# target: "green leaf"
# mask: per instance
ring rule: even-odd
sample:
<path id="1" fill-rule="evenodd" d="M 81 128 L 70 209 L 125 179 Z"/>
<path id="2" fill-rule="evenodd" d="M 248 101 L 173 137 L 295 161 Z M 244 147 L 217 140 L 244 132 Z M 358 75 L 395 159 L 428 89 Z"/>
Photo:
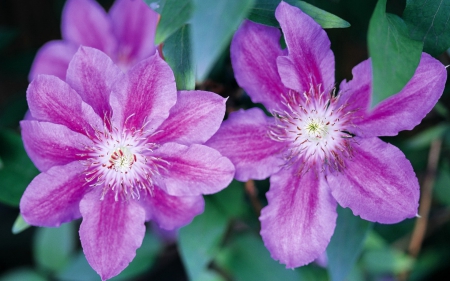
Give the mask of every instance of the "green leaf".
<path id="1" fill-rule="evenodd" d="M 213 201 L 217 208 L 220 208 L 221 211 L 228 214 L 228 216 L 233 217 L 239 217 L 245 210 L 246 204 L 245 200 L 245 196 L 244 189 L 245 191 L 244 183 L 239 181 L 233 180 L 229 186 L 221 191 L 209 197 Z"/>
<path id="2" fill-rule="evenodd" d="M 351 271 L 354 266 L 361 251 L 366 237 L 372 226 L 370 222 L 363 220 L 358 217 L 354 216 L 351 210 L 338 207 L 338 215 L 336 228 L 327 249 L 328 263 L 328 268 L 330 275 L 332 281 L 340 281 L 345 279 Z"/>
<path id="3" fill-rule="evenodd" d="M 25 189 L 31 181 L 39 172 L 28 157 L 24 149 L 21 137 L 17 133 L 4 129 L 0 131 L 0 156 L 4 165 L 0 170 L 0 201 L 11 206 L 18 206 L 22 195 Z"/>
<path id="4" fill-rule="evenodd" d="M 386 0 L 379 0 L 369 23 L 368 40 L 369 53 L 372 59 L 373 79 L 373 90 L 372 107 L 381 101 L 400 91 L 412 77 L 419 63 L 421 55 L 423 43 L 409 38 L 406 25 L 400 17 L 385 12 L 386 6 Z"/>
<path id="5" fill-rule="evenodd" d="M 450 27 L 449 23 L 450 19 L 450 2 L 441 0 L 429 0 L 425 1 L 421 0 L 408 0 L 403 15 L 403 17 L 409 29 L 409 33 L 412 39 L 424 42 L 424 51 L 436 56 L 440 55 L 443 52 L 450 47 Z"/>
<path id="6" fill-rule="evenodd" d="M 434 193 L 434 198 L 438 201 L 446 205 L 450 206 L 450 167 L 449 163 L 447 161 L 443 161 L 441 165 L 439 166 L 435 184 L 433 191 Z"/>
<path id="7" fill-rule="evenodd" d="M 236 30 L 253 5 L 254 0 L 218 0 L 214 1 L 194 0 L 195 8 L 191 19 L 192 27 L 192 39 L 194 59 L 196 63 L 197 75 L 198 80 L 203 81 L 207 76 L 216 60 L 228 45 L 233 34 Z"/>
<path id="8" fill-rule="evenodd" d="M 345 28 L 351 26 L 348 22 L 334 15 L 316 7 L 303 1 L 291 0 L 287 0 L 286 2 L 301 9 L 304 12 L 310 16 L 319 24 L 324 28 Z M 250 11 L 248 18 L 249 19 L 255 22 L 271 26 L 279 27 L 279 24 L 274 15 L 276 8 L 280 2 L 279 0 L 256 0 L 256 3 Z"/>
<path id="9" fill-rule="evenodd" d="M 174 73 L 177 87 L 178 90 L 195 90 L 195 71 L 192 59 L 191 39 L 191 29 L 189 24 L 184 25 L 169 37 L 165 42 L 163 48 L 163 53 L 165 59 L 172 69 Z"/>
<path id="10" fill-rule="evenodd" d="M 74 251 L 76 243 L 75 239 L 76 239 L 74 223 L 66 223 L 57 228 L 39 228 L 36 230 L 34 244 L 34 258 L 38 265 L 48 270 L 55 272 L 57 272 L 64 268 L 68 263 Z"/>
<path id="11" fill-rule="evenodd" d="M 89 280 L 95 281 L 99 280 L 99 276 L 91 267 L 87 261 L 82 251 L 79 251 L 70 261 L 68 265 L 61 271 L 57 275 L 57 280 L 83 281 L 91 281 Z"/>
<path id="12" fill-rule="evenodd" d="M 153 10 L 159 14 L 161 14 L 167 0 L 144 0 L 145 3 Z"/>
<path id="13" fill-rule="evenodd" d="M 375 274 L 384 274 L 388 273 L 399 274 L 399 273 L 411 270 L 413 268 L 414 260 L 406 254 L 394 249 L 388 248 L 387 247 L 382 249 L 366 251 L 363 256 L 363 260 L 366 268 L 370 273 Z"/>
<path id="14" fill-rule="evenodd" d="M 204 213 L 196 217 L 192 222 L 192 223 L 179 230 L 179 242 L 178 244 L 181 256 L 190 280 L 198 280 L 205 270 L 208 264 L 216 255 L 223 237 L 226 231 L 228 219 L 226 215 L 218 209 L 214 203 L 209 198 L 205 198 L 205 209 Z"/>
<path id="15" fill-rule="evenodd" d="M 21 232 L 30 227 L 30 225 L 25 222 L 21 214 L 19 214 L 14 223 L 12 228 L 12 232 L 13 234 L 17 234 Z"/>
<path id="16" fill-rule="evenodd" d="M 155 38 L 155 44 L 159 44 L 166 40 L 167 38 L 185 24 L 190 18 L 192 14 L 193 10 L 193 5 L 192 0 L 166 0 L 163 8 L 161 13 L 161 17 L 157 27 Z"/>
<path id="17" fill-rule="evenodd" d="M 430 127 L 416 135 L 415 136 L 408 139 L 406 144 L 408 148 L 417 149 L 421 149 L 429 147 L 430 145 L 435 139 L 443 137 L 445 133 L 449 131 L 450 127 L 450 125 L 445 123 L 443 123 Z"/>
<path id="18" fill-rule="evenodd" d="M 29 281 L 47 281 L 47 279 L 42 276 L 32 269 L 30 268 L 20 268 L 12 270 L 6 273 L 0 277 L 0 281 L 20 281 L 24 280 Z"/>

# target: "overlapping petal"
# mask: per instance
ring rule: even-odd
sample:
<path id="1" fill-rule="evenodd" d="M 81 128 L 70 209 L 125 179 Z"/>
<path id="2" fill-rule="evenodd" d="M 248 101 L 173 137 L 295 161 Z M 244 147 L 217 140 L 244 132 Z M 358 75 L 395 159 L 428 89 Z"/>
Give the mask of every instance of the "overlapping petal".
<path id="1" fill-rule="evenodd" d="M 100 200 L 100 194 L 99 190 L 94 190 L 84 196 L 80 203 L 80 211 L 83 217 L 79 232 L 82 246 L 87 260 L 94 270 L 100 275 L 102 280 L 105 280 L 113 277 L 120 273 L 133 259 L 136 253 L 136 249 L 140 247 L 145 233 L 145 212 L 142 206 L 133 200 L 123 200 L 115 201 L 113 192 L 108 193 L 103 200 Z"/>
<path id="2" fill-rule="evenodd" d="M 246 181 L 249 179 L 264 179 L 268 177 L 279 170 L 284 161 L 282 155 L 285 148 L 285 144 L 270 139 L 268 135 L 269 126 L 274 123 L 273 118 L 267 117 L 261 109 L 257 108 L 253 108 L 246 111 L 241 110 L 230 114 L 229 118 L 223 122 L 218 132 L 205 144 L 216 149 L 223 155 L 227 157 L 232 161 L 236 168 L 236 172 L 235 179 L 242 181 Z"/>
<path id="3" fill-rule="evenodd" d="M 169 195 L 180 196 L 193 196 L 216 193 L 226 187 L 233 179 L 235 169 L 229 159 L 223 156 L 216 150 L 204 145 L 194 144 L 190 146 L 186 146 L 181 144 L 171 142 L 164 144 L 154 152 L 154 156 L 159 157 L 168 163 L 168 168 L 164 175 L 164 180 L 165 186 L 161 186 Z"/>
<path id="4" fill-rule="evenodd" d="M 145 125 L 147 129 L 151 131 L 157 129 L 168 116 L 170 110 L 176 102 L 177 94 L 175 80 L 173 73 L 169 66 L 160 57 L 158 53 L 151 57 L 140 62 L 128 71 L 123 79 L 118 81 L 113 88 L 110 98 L 110 104 L 114 108 L 113 119 L 114 126 L 140 129 Z"/>
<path id="5" fill-rule="evenodd" d="M 405 219 L 413 217 L 417 214 L 419 195 L 419 184 L 412 167 L 410 163 L 399 149 L 374 137 L 375 138 L 361 139 L 358 138 L 357 143 L 353 147 L 353 156 L 345 160 L 345 168 L 340 172 L 328 173 L 327 180 L 332 191 L 333 196 L 342 207 L 349 207 L 355 215 L 359 215 L 364 219 L 384 223 L 396 223 Z"/>
<path id="6" fill-rule="evenodd" d="M 152 195 L 144 196 L 139 201 L 146 211 L 146 220 L 152 220 L 156 222 L 161 229 L 171 230 L 185 225 L 191 222 L 195 216 L 203 212 L 204 208 L 204 200 L 202 196 L 173 196 L 169 195 L 157 186 L 152 191 Z"/>
<path id="7" fill-rule="evenodd" d="M 56 227 L 62 223 L 71 221 L 80 217 L 79 204 L 88 187 L 84 186 L 85 182 L 84 178 L 81 174 L 85 168 L 77 161 L 61 166 L 55 166 L 34 178 L 25 191 L 21 199 L 20 204 L 21 215 L 28 224 L 39 226 Z"/>
<path id="8" fill-rule="evenodd" d="M 83 158 L 81 155 L 85 153 L 85 147 L 93 142 L 88 137 L 70 130 L 66 127 L 62 125 L 31 120 L 29 121 L 21 121 L 22 136 L 25 149 L 28 155 L 35 165 L 40 171 L 44 172 L 54 166 L 64 165 Z"/>
<path id="9" fill-rule="evenodd" d="M 337 204 L 330 194 L 329 188 L 322 174 L 313 169 L 299 176 L 294 166 L 288 169 L 284 169 L 271 177 L 271 187 L 266 196 L 269 204 L 262 210 L 260 218 L 261 224 L 261 235 L 265 245 L 274 259 L 278 260 L 289 268 L 301 266 L 311 262 L 324 252 L 334 231 L 337 216 L 336 209 Z"/>
<path id="10" fill-rule="evenodd" d="M 426 53 L 422 53 L 421 61 L 414 75 L 404 88 L 397 94 L 379 103 L 369 115 L 356 124 L 364 137 L 383 136 L 392 136 L 397 135 L 399 131 L 406 130 L 412 130 L 432 109 L 442 94 L 445 86 L 447 72 L 443 64 Z"/>
<path id="11" fill-rule="evenodd" d="M 331 90 L 334 86 L 334 73 L 335 65 L 333 53 L 330 48 L 330 42 L 326 33 L 314 20 L 299 9 L 281 1 L 277 8 L 275 14 L 283 32 L 289 54 L 287 57 L 279 57 L 277 61 L 280 75 L 285 86 L 298 92 L 302 93 L 309 90 L 312 85 L 316 86 L 321 85 L 322 90 Z"/>
<path id="12" fill-rule="evenodd" d="M 224 117 L 226 100 L 218 95 L 210 92 L 200 91 L 179 91 L 177 97 L 177 103 L 170 110 L 170 115 L 158 129 L 161 132 L 152 137 L 151 141 L 156 143 L 175 142 L 187 145 L 197 143 L 201 144 L 207 141 L 219 128 Z"/>
<path id="13" fill-rule="evenodd" d="M 281 82 L 277 69 L 276 58 L 287 53 L 281 49 L 279 42 L 281 34 L 277 28 L 265 26 L 248 21 L 245 21 L 235 34 L 231 46 L 231 58 L 236 79 L 239 85 L 245 89 L 255 103 L 262 103 L 268 108 L 274 108 L 279 104 L 280 98 L 280 93 L 284 93 L 287 91 Z"/>

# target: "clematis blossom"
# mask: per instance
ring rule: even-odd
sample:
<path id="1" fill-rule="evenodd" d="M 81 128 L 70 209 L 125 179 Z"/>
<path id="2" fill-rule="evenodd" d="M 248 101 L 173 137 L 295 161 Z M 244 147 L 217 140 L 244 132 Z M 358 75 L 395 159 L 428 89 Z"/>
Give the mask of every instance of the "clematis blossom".
<path id="1" fill-rule="evenodd" d="M 378 136 L 395 136 L 400 131 L 413 129 L 433 107 L 443 92 L 446 79 L 446 69 L 441 63 L 426 53 L 422 54 L 419 66 L 409 83 L 398 93 L 384 100 L 371 110 L 372 73 L 371 60 L 365 60 L 354 68 L 352 81 L 342 81 L 336 93 L 334 77 L 334 57 L 327 34 L 314 20 L 297 8 L 281 2 L 276 10 L 275 15 L 281 27 L 287 47 L 282 49 L 279 43 L 281 35 L 279 29 L 258 24 L 248 21 L 244 22 L 234 36 L 231 47 L 231 58 L 237 81 L 255 103 L 262 103 L 274 117 L 267 116 L 258 107 L 232 113 L 219 130 L 207 143 L 229 158 L 236 166 L 236 179 L 243 181 L 270 177 L 270 191 L 266 194 L 269 204 L 262 210 L 260 218 L 262 238 L 272 257 L 291 268 L 310 263 L 324 252 L 334 231 L 337 214 L 336 210 L 337 204 L 351 209 L 355 214 L 366 220 L 383 223 L 395 223 L 417 215 L 419 195 L 419 183 L 410 163 L 398 148 L 379 139 Z"/>
<path id="2" fill-rule="evenodd" d="M 107 54 L 118 65 L 125 71 L 141 60 L 153 55 L 156 49 L 154 42 L 156 27 L 160 16 L 148 7 L 142 0 L 116 0 L 108 13 L 94 0 L 68 0 L 63 8 L 61 27 L 62 40 L 54 40 L 47 43 L 39 50 L 32 65 L 29 77 L 30 82 L 39 74 L 49 74 L 54 75 L 64 80 L 69 63 L 80 45 L 96 48 Z"/>
<path id="3" fill-rule="evenodd" d="M 31 82 L 27 91 L 28 106 L 33 119 L 21 121 L 22 136 L 27 153 L 41 173 L 28 186 L 20 202 L 20 210 L 25 221 L 31 225 L 51 227 L 82 217 L 79 234 L 84 253 L 89 263 L 105 281 L 121 272 L 135 256 L 135 252 L 142 242 L 145 230 L 145 221 L 152 220 L 161 228 L 170 230 L 185 225 L 204 210 L 203 195 L 218 192 L 230 183 L 234 175 L 234 165 L 214 149 L 203 145 L 219 128 L 225 112 L 225 99 L 211 92 L 199 91 L 177 91 L 172 70 L 160 57 L 158 53 L 138 63 L 125 73 L 106 55 L 99 50 L 81 46 L 69 64 L 66 82 L 52 75 L 39 75 Z"/>

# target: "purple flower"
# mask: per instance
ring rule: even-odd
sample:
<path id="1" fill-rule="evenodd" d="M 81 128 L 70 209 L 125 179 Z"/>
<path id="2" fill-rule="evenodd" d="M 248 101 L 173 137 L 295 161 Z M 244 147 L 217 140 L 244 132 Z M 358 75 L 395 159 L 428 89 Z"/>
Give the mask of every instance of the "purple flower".
<path id="1" fill-rule="evenodd" d="M 244 88 L 255 103 L 262 103 L 274 116 L 269 118 L 258 108 L 233 113 L 222 125 L 218 132 L 207 144 L 215 148 L 230 159 L 236 165 L 236 179 L 243 181 L 270 177 L 270 190 L 267 194 L 268 206 L 263 209 L 260 217 L 262 237 L 273 258 L 285 264 L 290 268 L 301 266 L 311 262 L 325 251 L 335 227 L 337 203 L 352 209 L 354 214 L 368 220 L 383 223 L 395 223 L 418 214 L 419 185 L 411 164 L 397 147 L 379 140 L 378 136 L 395 136 L 400 130 L 412 130 L 433 107 L 443 92 L 446 76 L 445 66 L 424 52 L 418 67 L 413 77 L 402 91 L 378 104 L 374 109 L 370 110 L 372 83 L 371 63 L 370 58 L 353 68 L 353 80 L 340 83 L 339 92 L 335 94 L 334 67 L 334 58 L 327 35 L 315 21 L 297 8 L 281 2 L 277 8 L 275 14 L 283 32 L 287 50 L 280 47 L 280 31 L 276 28 L 261 25 L 248 21 L 244 22 L 233 38 L 231 49 L 231 56 L 236 78 L 240 86 Z"/>
<path id="2" fill-rule="evenodd" d="M 68 0 L 65 5 L 62 16 L 61 32 L 63 40 L 56 40 L 46 43 L 38 52 L 31 68 L 29 78 L 30 82 L 39 74 L 51 74 L 65 80 L 68 65 L 80 45 L 92 47 L 102 51 L 112 58 L 115 63 L 125 70 L 140 61 L 154 54 L 156 49 L 154 38 L 159 15 L 148 7 L 142 0 L 116 0 L 108 15 L 104 10 L 95 0 Z"/>
<path id="3" fill-rule="evenodd" d="M 177 91 L 172 71 L 157 53 L 135 65 L 125 74 L 103 53 L 93 48 L 81 47 L 69 64 L 66 82 L 52 75 L 39 75 L 31 83 L 27 91 L 27 100 L 33 120 L 21 121 L 22 134 L 26 151 L 41 173 L 30 183 L 20 202 L 21 215 L 31 225 L 54 227 L 83 216 L 79 233 L 84 252 L 89 263 L 99 274 L 103 280 L 113 277 L 122 271 L 135 256 L 135 251 L 141 244 L 145 230 L 144 221 L 153 220 L 162 228 L 171 229 L 185 225 L 204 209 L 203 195 L 218 192 L 230 183 L 234 174 L 234 165 L 217 151 L 202 144 L 216 132 L 223 118 L 225 110 L 225 99 L 213 93 L 201 91 Z"/>

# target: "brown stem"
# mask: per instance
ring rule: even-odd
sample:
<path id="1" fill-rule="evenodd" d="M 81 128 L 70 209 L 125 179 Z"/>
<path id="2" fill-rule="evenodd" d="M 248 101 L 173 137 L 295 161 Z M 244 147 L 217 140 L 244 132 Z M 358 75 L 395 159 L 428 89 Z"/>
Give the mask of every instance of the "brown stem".
<path id="1" fill-rule="evenodd" d="M 257 189 L 253 180 L 247 180 L 249 181 L 245 182 L 245 190 L 250 199 L 253 209 L 254 209 L 258 216 L 259 218 L 262 207 L 262 206 L 260 202 L 257 197 L 258 193 Z"/>

